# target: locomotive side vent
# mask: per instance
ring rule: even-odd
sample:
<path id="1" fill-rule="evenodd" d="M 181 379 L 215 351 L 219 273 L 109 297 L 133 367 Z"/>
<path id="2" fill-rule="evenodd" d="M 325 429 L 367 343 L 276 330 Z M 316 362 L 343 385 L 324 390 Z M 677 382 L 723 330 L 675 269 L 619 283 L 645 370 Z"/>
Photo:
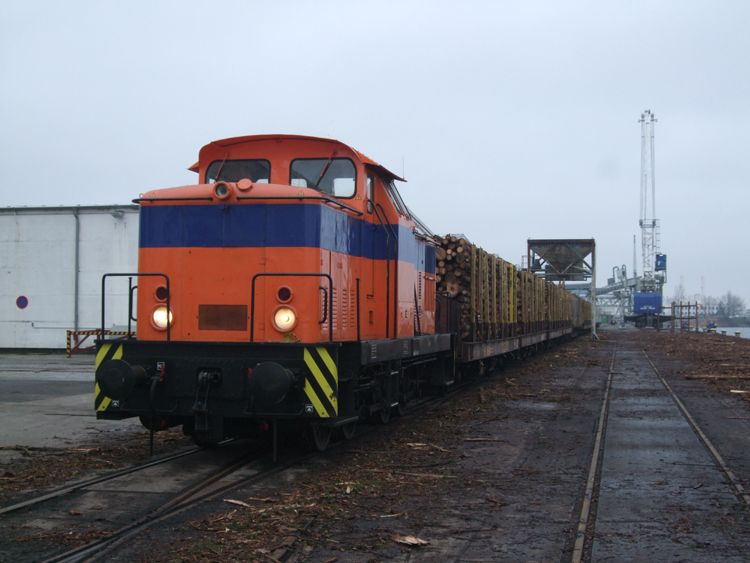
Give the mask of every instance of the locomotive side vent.
<path id="1" fill-rule="evenodd" d="M 350 290 L 349 295 L 350 299 L 349 310 L 349 322 L 351 327 L 356 328 L 357 324 L 356 325 L 356 320 L 357 304 L 356 300 L 357 294 L 356 290 Z"/>
<path id="2" fill-rule="evenodd" d="M 334 332 L 338 328 L 338 324 L 335 320 L 339 319 L 338 315 L 340 307 L 339 300 L 338 290 L 335 288 L 332 289 L 332 302 L 333 304 L 332 309 L 331 322 L 333 322 L 333 326 Z"/>
<path id="3" fill-rule="evenodd" d="M 341 314 L 341 328 L 344 332 L 348 329 L 349 323 L 349 290 L 345 288 L 342 291 L 342 303 Z"/>

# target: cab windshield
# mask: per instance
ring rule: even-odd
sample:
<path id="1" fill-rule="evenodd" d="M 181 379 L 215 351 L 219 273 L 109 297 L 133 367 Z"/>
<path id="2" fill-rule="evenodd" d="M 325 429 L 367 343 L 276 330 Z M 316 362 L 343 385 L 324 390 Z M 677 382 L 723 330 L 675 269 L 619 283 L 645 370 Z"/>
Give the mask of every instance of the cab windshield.
<path id="1" fill-rule="evenodd" d="M 209 166 L 206 173 L 206 182 L 210 184 L 220 181 L 232 182 L 236 182 L 243 179 L 249 179 L 255 183 L 268 183 L 270 178 L 270 161 L 262 159 L 256 159 L 254 160 L 222 160 L 213 161 Z"/>
<path id="2" fill-rule="evenodd" d="M 338 198 L 349 198 L 354 197 L 356 190 L 356 167 L 350 159 L 344 158 L 323 158 L 319 159 L 297 159 L 292 161 L 290 169 L 290 186 L 313 188 Z"/>

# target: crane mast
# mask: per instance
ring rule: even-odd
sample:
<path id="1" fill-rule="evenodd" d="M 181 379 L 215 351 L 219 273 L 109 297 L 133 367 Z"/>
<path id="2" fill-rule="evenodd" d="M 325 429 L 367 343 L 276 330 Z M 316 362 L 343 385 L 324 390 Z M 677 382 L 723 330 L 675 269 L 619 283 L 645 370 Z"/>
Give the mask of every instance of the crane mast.
<path id="1" fill-rule="evenodd" d="M 665 280 L 663 271 L 656 273 L 656 263 L 657 255 L 660 255 L 660 237 L 658 221 L 655 212 L 654 134 L 654 124 L 657 120 L 651 110 L 646 110 L 641 116 L 642 151 L 641 156 L 640 223 L 642 239 L 642 253 L 643 259 L 640 292 L 661 292 L 662 286 Z"/>
<path id="2" fill-rule="evenodd" d="M 621 323 L 634 322 L 637 327 L 653 327 L 659 329 L 664 321 L 663 300 L 662 291 L 666 281 L 667 255 L 660 253 L 660 239 L 659 222 L 656 218 L 655 205 L 655 168 L 654 145 L 654 125 L 657 120 L 651 110 L 646 110 L 640 117 L 642 142 L 640 188 L 640 219 L 642 250 L 642 266 L 641 275 L 637 275 L 637 236 L 633 235 L 633 276 L 628 278 L 625 265 L 620 268 L 613 268 L 613 275 L 607 286 L 596 289 L 597 298 L 603 306 L 615 309 L 615 317 L 619 317 Z"/>

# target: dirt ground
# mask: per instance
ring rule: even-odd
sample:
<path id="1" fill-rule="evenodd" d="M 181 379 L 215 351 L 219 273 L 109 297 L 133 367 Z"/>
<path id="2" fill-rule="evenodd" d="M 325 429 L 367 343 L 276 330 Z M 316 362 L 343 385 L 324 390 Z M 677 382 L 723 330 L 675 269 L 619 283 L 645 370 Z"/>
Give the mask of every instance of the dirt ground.
<path id="1" fill-rule="evenodd" d="M 206 514 L 197 514 L 164 534 L 152 534 L 163 547 L 162 553 L 141 554 L 142 561 L 272 561 L 291 545 L 300 559 L 315 563 L 401 561 L 444 561 L 459 557 L 463 561 L 566 561 L 570 557 L 613 340 L 637 341 L 658 363 L 660 371 L 689 396 L 697 418 L 708 420 L 711 406 L 699 404 L 705 397 L 728 402 L 732 409 L 750 415 L 746 395 L 729 392 L 746 389 L 750 351 L 750 341 L 716 335 L 643 332 L 601 332 L 598 343 L 582 338 L 509 366 L 472 389 L 456 395 L 429 412 L 398 420 L 312 462 L 295 485 L 273 489 L 239 491 Z M 750 476 L 750 467 L 734 458 L 739 473 Z M 708 379 L 684 379 L 697 375 L 719 375 Z"/>
<path id="2" fill-rule="evenodd" d="M 296 551 L 298 559 L 314 563 L 401 561 L 443 561 L 460 556 L 462 561 L 564 561 L 570 557 L 605 382 L 615 338 L 641 344 L 699 420 L 704 422 L 719 448 L 731 449 L 750 416 L 747 394 L 731 392 L 749 390 L 750 340 L 717 335 L 622 331 L 601 332 L 599 342 L 583 337 L 508 366 L 469 389 L 453 395 L 426 411 L 396 419 L 312 459 L 305 467 L 279 477 L 273 486 L 244 488 L 151 531 L 141 542 L 111 560 L 151 562 L 276 561 L 288 546 Z M 7 495 L 35 481 L 47 459 L 30 452 L 31 456 L 4 470 L 13 474 L 2 482 Z M 78 452 L 72 466 L 89 457 L 117 463 L 145 446 L 145 442 L 95 452 Z M 727 459 L 743 479 L 750 477 L 750 460 L 740 453 Z M 719 403 L 734 413 L 722 425 L 713 420 L 711 414 Z M 182 438 L 167 433 L 164 447 Z"/>

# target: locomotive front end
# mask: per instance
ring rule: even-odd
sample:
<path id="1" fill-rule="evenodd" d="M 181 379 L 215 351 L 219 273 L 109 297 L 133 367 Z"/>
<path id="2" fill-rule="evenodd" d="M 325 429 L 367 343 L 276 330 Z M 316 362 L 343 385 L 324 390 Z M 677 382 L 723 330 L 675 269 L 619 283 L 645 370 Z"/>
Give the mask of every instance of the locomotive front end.
<path id="1" fill-rule="evenodd" d="M 338 401 L 339 390 L 338 355 L 341 340 L 354 337 L 349 299 L 345 307 L 346 320 L 338 323 L 333 317 L 342 313 L 334 280 L 342 286 L 354 285 L 346 254 L 326 249 L 320 238 L 329 236 L 328 228 L 348 220 L 339 210 L 350 207 L 331 196 L 345 184 L 353 194 L 357 174 L 351 159 L 305 158 L 301 173 L 282 184 L 270 174 L 272 158 L 256 159 L 213 159 L 209 152 L 200 158 L 207 161 L 204 184 L 150 192 L 140 197 L 139 272 L 131 276 L 137 280 L 137 338 L 118 342 L 100 341 L 97 357 L 96 416 L 113 420 L 138 415 L 145 426 L 157 430 L 179 425 L 200 444 L 214 443 L 228 436 L 254 434 L 279 421 L 303 421 L 327 428 L 341 422 Z M 306 156 L 303 144 L 296 151 Z M 316 427 L 316 436 L 327 434 Z"/>

